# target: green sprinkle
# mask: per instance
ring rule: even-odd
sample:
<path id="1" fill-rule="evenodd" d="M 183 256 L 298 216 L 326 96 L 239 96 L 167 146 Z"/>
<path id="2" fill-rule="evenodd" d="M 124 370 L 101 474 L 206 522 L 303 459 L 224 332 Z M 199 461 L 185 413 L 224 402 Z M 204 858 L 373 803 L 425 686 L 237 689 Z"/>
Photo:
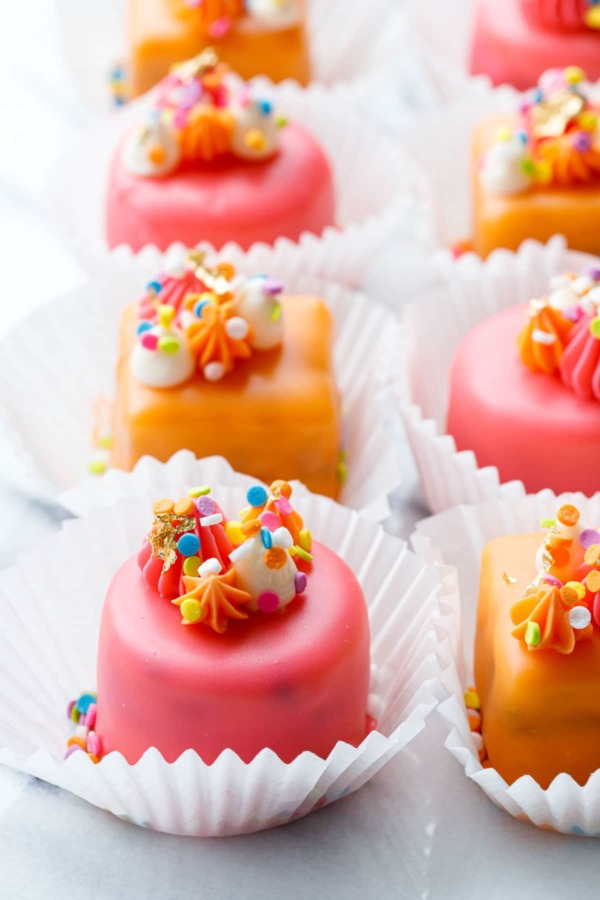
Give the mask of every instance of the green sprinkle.
<path id="1" fill-rule="evenodd" d="M 533 647 L 539 645 L 541 638 L 541 634 L 539 626 L 536 622 L 530 621 L 527 626 L 525 634 L 525 641 L 528 646 Z"/>
<path id="2" fill-rule="evenodd" d="M 524 174 L 529 175 L 533 175 L 535 171 L 535 165 L 532 159 L 526 157 L 521 164 L 521 168 Z"/>
<path id="3" fill-rule="evenodd" d="M 72 709 L 70 715 L 71 720 L 76 724 L 78 723 L 80 716 L 79 710 L 77 708 L 76 704 L 74 704 Z"/>
<path id="4" fill-rule="evenodd" d="M 273 307 L 271 315 L 271 320 L 276 323 L 281 317 L 282 306 L 279 301 L 275 301 Z"/>
<path id="5" fill-rule="evenodd" d="M 169 335 L 161 337 L 158 341 L 158 348 L 159 350 L 168 354 L 175 354 L 179 350 L 180 344 L 178 340 L 172 336 Z"/>
<path id="6" fill-rule="evenodd" d="M 590 323 L 590 332 L 595 338 L 600 340 L 600 317 L 595 317 Z"/>
<path id="7" fill-rule="evenodd" d="M 196 556 L 192 556 L 186 558 L 183 564 L 183 571 L 184 575 L 193 577 L 197 577 L 199 568 L 201 564 L 200 558 Z"/>
<path id="8" fill-rule="evenodd" d="M 90 461 L 88 465 L 88 470 L 90 474 L 97 475 L 103 475 L 107 468 L 106 462 L 102 459 L 95 459 Z"/>
<path id="9" fill-rule="evenodd" d="M 556 520 L 554 519 L 542 519 L 540 525 L 541 523 L 541 527 L 546 529 L 554 527 L 556 524 Z"/>
<path id="10" fill-rule="evenodd" d="M 112 435 L 103 435 L 99 440 L 99 446 L 103 449 L 111 449 L 112 445 Z"/>
<path id="11" fill-rule="evenodd" d="M 280 115 L 282 116 L 277 117 L 275 121 L 278 128 L 283 128 L 287 125 L 288 121 L 286 116 Z"/>
<path id="12" fill-rule="evenodd" d="M 193 488 L 189 491 L 189 497 L 195 498 L 206 495 L 210 494 L 211 490 L 210 486 L 203 485 L 205 486 L 200 486 Z"/>
<path id="13" fill-rule="evenodd" d="M 294 549 L 297 556 L 307 562 L 311 562 L 313 558 L 311 554 L 298 545 L 295 545 Z"/>
<path id="14" fill-rule="evenodd" d="M 346 463 L 341 459 L 336 466 L 336 472 L 338 480 L 342 487 L 346 482 L 348 477 L 348 467 Z"/>

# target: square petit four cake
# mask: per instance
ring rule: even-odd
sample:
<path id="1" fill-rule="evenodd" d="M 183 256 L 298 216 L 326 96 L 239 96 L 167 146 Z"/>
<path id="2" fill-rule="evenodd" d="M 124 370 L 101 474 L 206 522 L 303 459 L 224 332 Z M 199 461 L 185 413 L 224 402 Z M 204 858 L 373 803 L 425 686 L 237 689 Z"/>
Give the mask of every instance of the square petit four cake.
<path id="1" fill-rule="evenodd" d="M 202 253 L 194 252 L 151 282 L 143 299 L 125 309 L 120 329 L 116 395 L 112 423 L 112 464 L 130 470 L 144 454 L 165 461 L 179 449 L 190 449 L 199 457 L 223 454 L 237 471 L 247 472 L 269 483 L 276 473 L 302 481 L 313 491 L 335 497 L 339 487 L 341 428 L 340 404 L 332 360 L 333 322 L 325 302 L 316 296 L 285 296 L 281 282 L 262 274 L 249 278 L 237 277 L 229 263 L 207 268 Z"/>
<path id="2" fill-rule="evenodd" d="M 498 247 L 516 250 L 524 240 L 532 238 L 544 242 L 555 234 L 564 234 L 571 248 L 595 254 L 600 253 L 600 232 L 597 226 L 600 216 L 600 98 L 586 81 L 582 70 L 573 66 L 563 70 L 548 70 L 540 79 L 538 87 L 526 93 L 514 115 L 484 120 L 476 128 L 474 136 L 474 249 L 484 257 Z"/>
<path id="3" fill-rule="evenodd" d="M 196 55 L 210 45 L 214 45 L 222 58 L 245 78 L 263 75 L 276 82 L 289 78 L 306 85 L 310 78 L 310 63 L 306 25 L 305 0 L 128 0 L 127 18 L 128 70 L 132 95 L 136 96 L 149 90 L 166 75 L 176 62 Z"/>
<path id="4" fill-rule="evenodd" d="M 475 678 L 480 707 L 482 739 L 489 762 L 508 783 L 529 774 L 545 789 L 559 773 L 568 773 L 582 786 L 600 766 L 600 532 L 595 525 L 585 522 L 577 507 L 566 503 L 558 509 L 555 519 L 542 521 L 547 533 L 502 536 L 487 544 L 483 552 L 475 650 Z"/>

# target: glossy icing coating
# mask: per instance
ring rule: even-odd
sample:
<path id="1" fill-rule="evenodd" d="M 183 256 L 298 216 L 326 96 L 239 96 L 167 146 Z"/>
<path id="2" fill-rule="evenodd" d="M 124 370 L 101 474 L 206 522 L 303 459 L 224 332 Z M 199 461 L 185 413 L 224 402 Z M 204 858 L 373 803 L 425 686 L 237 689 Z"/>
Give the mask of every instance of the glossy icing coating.
<path id="1" fill-rule="evenodd" d="M 536 83 L 541 72 L 552 67 L 564 67 L 576 64 L 586 70 L 591 80 L 600 78 L 600 31 L 586 28 L 579 30 L 561 30 L 558 26 L 550 28 L 533 14 L 523 8 L 522 0 L 477 0 L 470 64 L 471 73 L 488 75 L 494 84 L 508 83 L 523 91 Z M 546 4 L 556 12 L 557 0 L 550 0 Z"/>
<path id="2" fill-rule="evenodd" d="M 511 607 L 536 575 L 536 552 L 544 537 L 539 534 L 501 537 L 487 544 L 483 551 L 475 650 L 475 681 L 481 702 L 483 739 L 490 762 L 510 784 L 525 773 L 531 775 L 545 789 L 560 772 L 566 772 L 582 785 L 599 766 L 600 728 L 600 632 L 596 628 L 591 638 L 578 642 L 569 656 L 550 650 L 529 651 L 525 645 L 512 636 Z M 517 580 L 515 584 L 508 584 L 503 577 L 504 571 Z"/>
<path id="3" fill-rule="evenodd" d="M 112 464 L 130 470 L 141 456 L 149 454 L 164 462 L 178 449 L 190 449 L 199 457 L 221 454 L 225 456 L 236 470 L 249 473 L 268 483 L 277 477 L 301 479 L 314 492 L 335 496 L 338 490 L 337 466 L 341 439 L 339 403 L 331 356 L 333 325 L 329 311 L 323 301 L 314 297 L 282 297 L 285 320 L 285 339 L 281 347 L 257 353 L 216 383 L 197 377 L 173 389 L 152 389 L 141 384 L 132 376 L 129 359 L 136 340 L 137 304 L 129 306 L 123 316 L 120 334 L 116 398 L 113 420 Z"/>
<path id="4" fill-rule="evenodd" d="M 102 737 L 105 754 L 117 749 L 133 764 L 149 747 L 156 746 L 170 763 L 189 747 L 195 749 L 208 764 L 214 761 L 223 749 L 232 748 L 248 763 L 264 747 L 271 748 L 286 762 L 307 749 L 325 758 L 339 739 L 358 745 L 367 734 L 366 713 L 370 666 L 368 617 L 362 591 L 352 571 L 333 552 L 319 544 L 313 544 L 313 561 L 306 590 L 281 614 L 254 613 L 244 621 L 231 621 L 226 634 L 220 635 L 204 628 L 181 628 L 173 619 L 174 607 L 145 584 L 134 557 L 118 571 L 110 587 L 103 610 L 98 655 L 98 708 L 96 730 Z"/>
<path id="5" fill-rule="evenodd" d="M 127 172 L 122 161 L 122 144 L 118 147 L 112 161 L 107 195 L 105 228 L 107 242 L 112 248 L 126 242 L 136 250 L 151 242 L 163 250 L 177 240 L 191 247 L 206 240 L 219 249 L 231 240 L 246 249 L 259 240 L 272 244 L 279 236 L 296 240 L 306 231 L 318 234 L 335 222 L 335 202 L 332 172 L 326 156 L 313 136 L 296 123 L 291 122 L 281 131 L 279 151 L 274 158 L 261 161 L 246 161 L 228 157 L 203 165 L 186 166 L 164 178 L 144 178 Z"/>
<path id="6" fill-rule="evenodd" d="M 515 479 L 523 481 L 528 493 L 550 488 L 556 492 L 581 491 L 589 496 L 600 489 L 600 473 L 597 460 L 600 449 L 600 409 L 596 400 L 582 400 L 557 378 L 527 369 L 518 355 L 517 337 L 526 319 L 527 307 L 520 306 L 511 308 L 485 320 L 469 333 L 458 348 L 452 365 L 447 430 L 455 439 L 458 450 L 474 450 L 480 467 L 491 465 L 498 468 L 502 483 Z"/>
<path id="7" fill-rule="evenodd" d="M 491 146 L 498 129 L 509 121 L 506 117 L 494 117 L 481 122 L 474 131 L 473 150 L 474 250 L 484 257 L 500 246 L 515 251 L 524 240 L 532 238 L 545 242 L 555 234 L 564 234 L 571 248 L 594 254 L 600 254 L 600 233 L 596 224 L 600 216 L 600 188 L 597 184 L 589 187 L 538 187 L 534 191 L 511 195 L 503 195 L 489 192 L 482 184 L 479 175 L 479 164 L 484 154 Z"/>
<path id="8" fill-rule="evenodd" d="M 304 16 L 298 21 L 277 29 L 263 21 L 246 17 L 240 20 L 225 34 L 216 39 L 195 23 L 193 15 L 188 18 L 178 16 L 169 0 L 128 0 L 127 40 L 129 51 L 129 68 L 132 93 L 136 96 L 149 90 L 167 73 L 172 65 L 195 55 L 210 44 L 215 45 L 221 58 L 246 79 L 262 74 L 277 82 L 290 77 L 306 85 L 310 79 L 310 61 Z"/>

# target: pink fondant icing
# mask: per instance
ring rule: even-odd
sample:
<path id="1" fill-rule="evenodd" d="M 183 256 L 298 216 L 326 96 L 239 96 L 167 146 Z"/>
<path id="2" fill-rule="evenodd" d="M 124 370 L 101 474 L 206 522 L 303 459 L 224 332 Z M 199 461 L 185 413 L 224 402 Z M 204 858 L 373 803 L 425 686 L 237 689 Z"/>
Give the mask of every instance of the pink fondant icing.
<path id="1" fill-rule="evenodd" d="M 586 28 L 579 31 L 553 29 L 542 24 L 541 15 L 545 10 L 537 10 L 540 15 L 539 25 L 535 19 L 535 15 L 524 10 L 521 0 L 478 0 L 477 5 L 471 56 L 471 73 L 488 75 L 495 84 L 509 83 L 521 90 L 527 90 L 536 84 L 540 76 L 546 69 L 576 65 L 584 69 L 591 80 L 600 79 L 600 31 Z M 565 6 L 565 17 L 569 11 Z"/>
<path id="2" fill-rule="evenodd" d="M 574 328 L 571 334 L 561 360 L 560 371 L 563 382 L 580 398 L 588 400 L 593 399 L 600 401 L 600 340 L 593 335 L 590 330 L 590 325 L 595 316 L 584 315 Z"/>
<path id="3" fill-rule="evenodd" d="M 146 584 L 134 556 L 117 572 L 107 594 L 102 617 L 98 657 L 98 702 L 96 732 L 101 736 L 105 752 L 120 751 L 130 763 L 135 763 L 148 748 L 156 746 L 170 763 L 188 748 L 194 748 L 207 763 L 212 763 L 225 748 L 232 748 L 246 763 L 267 746 L 288 762 L 307 749 L 325 758 L 340 739 L 357 746 L 369 731 L 366 712 L 370 672 L 370 642 L 367 609 L 360 586 L 348 566 L 328 548 L 313 543 L 313 560 L 305 593 L 296 597 L 283 613 L 253 613 L 244 621 L 231 620 L 224 636 L 201 626 L 181 626 L 179 610 Z"/>
<path id="4" fill-rule="evenodd" d="M 321 234 L 325 227 L 334 225 L 335 205 L 333 178 L 327 157 L 314 137 L 296 123 L 290 123 L 281 132 L 278 152 L 273 158 L 262 161 L 247 161 L 228 156 L 209 163 L 195 163 L 164 177 L 143 177 L 131 174 L 124 168 L 121 157 L 122 145 L 116 151 L 111 167 L 106 207 L 106 237 L 110 248 L 125 243 L 137 250 L 150 242 L 165 250 L 175 240 L 191 246 L 206 240 L 219 249 L 231 240 L 246 249 L 258 241 L 272 244 L 279 236 L 296 240 L 305 232 Z"/>
<path id="5" fill-rule="evenodd" d="M 501 481 L 522 480 L 529 493 L 549 488 L 556 492 L 581 491 L 589 495 L 600 489 L 600 406 L 597 401 L 580 399 L 556 376 L 534 373 L 524 366 L 517 351 L 516 339 L 526 320 L 527 308 L 519 305 L 483 321 L 462 342 L 454 358 L 450 381 L 450 397 L 447 430 L 454 438 L 458 449 L 474 451 L 480 467 L 493 466 L 498 468 Z"/>

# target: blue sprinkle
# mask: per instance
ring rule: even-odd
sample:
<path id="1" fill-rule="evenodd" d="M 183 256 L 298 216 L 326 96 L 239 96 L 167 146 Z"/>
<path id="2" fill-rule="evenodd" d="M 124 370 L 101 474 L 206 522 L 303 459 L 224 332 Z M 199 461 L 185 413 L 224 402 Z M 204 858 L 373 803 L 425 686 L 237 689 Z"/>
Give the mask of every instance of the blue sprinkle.
<path id="1" fill-rule="evenodd" d="M 538 88 L 533 91 L 533 93 L 532 98 L 534 103 L 538 103 L 542 101 L 543 97 L 543 92 Z"/>
<path id="2" fill-rule="evenodd" d="M 138 336 L 149 330 L 153 328 L 153 322 L 146 320 L 142 320 L 138 325 L 136 331 Z"/>
<path id="3" fill-rule="evenodd" d="M 177 547 L 182 556 L 188 557 L 196 555 L 200 548 L 200 539 L 194 534 L 188 533 L 182 535 L 179 539 Z"/>
<path id="4" fill-rule="evenodd" d="M 82 714 L 86 714 L 90 705 L 93 703 L 96 703 L 96 697 L 92 694 L 82 694 L 78 699 L 76 703 L 77 710 Z"/>
<path id="5" fill-rule="evenodd" d="M 194 311 L 195 315 L 199 318 L 201 317 L 203 308 L 210 302 L 206 300 L 196 302 L 194 307 Z"/>
<path id="6" fill-rule="evenodd" d="M 122 106 L 126 104 L 126 102 L 125 98 L 121 97 L 115 97 L 114 100 L 114 104 L 117 106 Z"/>
<path id="7" fill-rule="evenodd" d="M 158 294 L 162 290 L 162 286 L 160 282 L 156 281 L 151 281 L 147 286 L 147 290 Z"/>
<path id="8" fill-rule="evenodd" d="M 271 549 L 273 542 L 271 533 L 267 527 L 263 526 L 261 529 L 261 538 L 265 549 Z"/>
<path id="9" fill-rule="evenodd" d="M 262 507 L 267 501 L 268 496 L 265 488 L 259 485 L 255 485 L 248 490 L 246 497 L 249 504 L 254 507 Z"/>
<path id="10" fill-rule="evenodd" d="M 527 135 L 524 131 L 517 131 L 515 135 L 517 139 L 521 141 L 523 143 L 522 144 L 526 145 L 528 140 Z"/>
<path id="11" fill-rule="evenodd" d="M 257 103 L 258 108 L 263 116 L 269 116 L 272 112 L 272 103 L 267 100 L 258 100 Z"/>

